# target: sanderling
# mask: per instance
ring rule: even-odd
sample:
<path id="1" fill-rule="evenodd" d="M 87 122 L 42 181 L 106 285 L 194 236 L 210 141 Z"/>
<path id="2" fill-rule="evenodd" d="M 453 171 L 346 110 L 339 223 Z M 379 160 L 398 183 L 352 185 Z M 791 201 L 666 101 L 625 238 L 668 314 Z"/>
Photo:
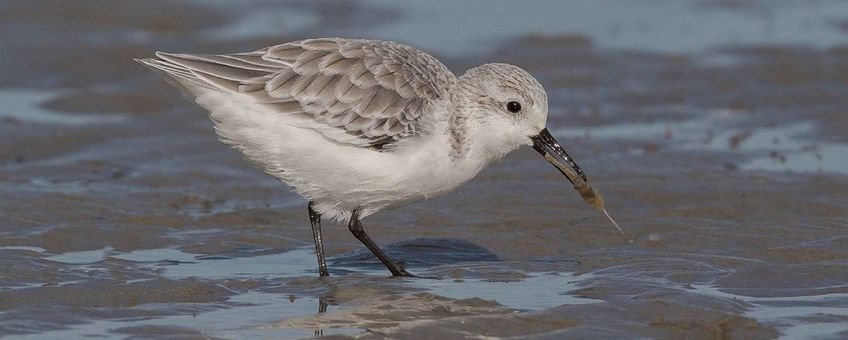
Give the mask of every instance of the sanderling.
<path id="1" fill-rule="evenodd" d="M 439 196 L 456 188 L 472 178 L 491 162 L 524 145 L 531 145 L 562 172 L 576 187 L 581 183 L 586 187 L 586 177 L 578 166 L 546 129 L 548 109 L 547 96 L 543 86 L 527 72 L 513 65 L 493 63 L 475 67 L 458 77 L 431 55 L 406 45 L 387 41 L 330 38 L 295 41 L 250 52 L 222 55 L 199 55 L 156 52 L 156 57 L 136 60 L 166 75 L 166 79 L 208 111 L 220 140 L 242 152 L 247 159 L 290 186 L 309 201 L 308 208 L 321 277 L 328 275 L 321 234 L 321 216 L 346 223 L 350 231 L 396 276 L 413 276 L 401 266 L 390 259 L 365 232 L 359 220 L 376 212 Z"/>

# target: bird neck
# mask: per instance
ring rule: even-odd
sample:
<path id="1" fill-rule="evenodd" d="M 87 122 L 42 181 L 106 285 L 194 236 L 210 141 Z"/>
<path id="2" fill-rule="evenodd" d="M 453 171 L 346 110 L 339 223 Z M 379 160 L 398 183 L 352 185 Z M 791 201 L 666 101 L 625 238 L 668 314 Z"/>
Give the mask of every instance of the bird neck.
<path id="1" fill-rule="evenodd" d="M 519 141 L 515 138 L 511 138 L 513 126 L 506 125 L 497 120 L 487 120 L 484 115 L 472 113 L 465 115 L 455 115 L 452 119 L 447 132 L 451 147 L 451 157 L 457 166 L 463 167 L 475 174 L 491 163 L 502 158 L 522 145 L 523 140 Z"/>

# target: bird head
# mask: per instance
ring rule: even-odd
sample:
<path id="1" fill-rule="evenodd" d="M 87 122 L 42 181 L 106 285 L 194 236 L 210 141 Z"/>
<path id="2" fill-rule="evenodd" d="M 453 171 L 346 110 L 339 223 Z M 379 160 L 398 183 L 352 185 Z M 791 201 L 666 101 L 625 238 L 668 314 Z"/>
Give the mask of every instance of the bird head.
<path id="1" fill-rule="evenodd" d="M 526 71 L 514 65 L 495 63 L 482 65 L 469 70 L 459 79 L 457 92 L 459 96 L 455 101 L 459 111 L 468 113 L 467 119 L 473 122 L 475 138 L 468 142 L 478 143 L 477 148 L 494 159 L 499 158 L 523 145 L 529 145 L 565 174 L 576 174 L 586 181 L 586 176 L 560 143 L 551 135 L 546 127 L 548 112 L 547 95 L 542 85 Z M 564 171 L 560 167 L 566 163 L 573 171 Z M 576 178 L 566 176 L 573 184 Z M 553 162 L 551 156 L 559 162 Z"/>

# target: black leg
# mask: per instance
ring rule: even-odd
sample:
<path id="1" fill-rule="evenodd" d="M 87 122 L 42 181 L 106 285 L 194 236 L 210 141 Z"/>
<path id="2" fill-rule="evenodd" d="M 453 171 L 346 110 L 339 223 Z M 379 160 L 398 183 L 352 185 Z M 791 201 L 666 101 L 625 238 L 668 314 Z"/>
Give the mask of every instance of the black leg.
<path id="1" fill-rule="evenodd" d="M 359 220 L 358 211 L 354 210 L 351 215 L 351 218 L 348 224 L 348 227 L 352 234 L 370 250 L 387 268 L 391 272 L 393 276 L 416 277 L 409 273 L 399 265 L 389 259 L 388 257 L 365 232 Z"/>
<path id="2" fill-rule="evenodd" d="M 312 228 L 315 247 L 316 254 L 317 254 L 319 269 L 319 276 L 324 277 L 329 276 L 324 253 L 324 250 L 320 223 L 321 215 L 313 210 L 313 202 L 309 201 L 308 208 L 309 216 Z"/>

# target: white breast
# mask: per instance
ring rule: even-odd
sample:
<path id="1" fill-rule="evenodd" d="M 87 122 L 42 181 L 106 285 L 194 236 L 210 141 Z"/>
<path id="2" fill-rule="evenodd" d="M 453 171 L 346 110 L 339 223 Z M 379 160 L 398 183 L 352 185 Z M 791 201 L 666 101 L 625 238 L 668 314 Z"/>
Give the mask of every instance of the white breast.
<path id="1" fill-rule="evenodd" d="M 472 178 L 480 170 L 452 159 L 446 122 L 434 122 L 426 136 L 413 137 L 402 141 L 392 151 L 380 152 L 372 149 L 333 142 L 312 129 L 300 127 L 296 117 L 287 116 L 220 94 L 197 97 L 198 103 L 209 110 L 217 132 L 221 140 L 239 150 L 251 161 L 267 172 L 293 187 L 299 194 L 316 203 L 315 208 L 327 218 L 345 222 L 353 209 L 359 209 L 362 217 L 387 209 L 438 196 L 453 189 Z"/>

